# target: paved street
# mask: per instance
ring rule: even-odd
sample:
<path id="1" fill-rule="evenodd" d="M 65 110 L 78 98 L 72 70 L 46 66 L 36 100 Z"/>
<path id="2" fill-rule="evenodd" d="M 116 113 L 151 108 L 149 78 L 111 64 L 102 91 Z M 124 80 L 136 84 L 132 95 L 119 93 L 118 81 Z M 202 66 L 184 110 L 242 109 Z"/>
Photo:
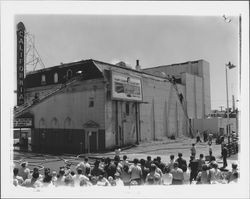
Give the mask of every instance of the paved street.
<path id="1" fill-rule="evenodd" d="M 144 142 L 137 146 L 122 150 L 120 156 L 127 155 L 129 160 L 133 160 L 135 158 L 145 158 L 145 160 L 148 155 L 152 156 L 152 159 L 160 156 L 163 162 L 165 163 L 169 161 L 169 155 L 174 154 L 176 159 L 178 153 L 182 151 L 184 159 L 188 162 L 190 157 L 190 151 L 191 145 L 196 140 L 187 138 L 179 138 L 175 140 L 167 140 Z M 24 152 L 20 152 L 14 151 L 14 162 L 17 164 L 24 160 L 29 162 L 29 168 L 38 167 L 42 170 L 43 168 L 48 167 L 54 170 L 58 170 L 60 166 L 64 166 L 67 162 L 72 164 L 72 169 L 74 169 L 74 166 L 79 162 L 83 160 L 84 155 L 80 155 L 80 158 L 76 155 L 62 155 L 58 156 L 37 154 Z M 113 158 L 115 154 L 114 152 L 107 152 L 107 153 L 85 154 L 90 157 L 90 163 L 94 163 L 94 158 L 109 157 Z M 207 143 L 200 143 L 196 145 L 197 157 L 199 157 L 199 154 L 203 153 L 205 156 L 208 155 L 208 147 Z M 220 145 L 216 145 L 214 143 L 212 144 L 213 150 L 213 154 L 218 162 L 220 168 L 222 165 L 222 161 L 220 158 Z M 231 169 L 231 162 L 237 161 L 238 155 L 233 155 L 228 158 L 228 165 L 227 169 Z"/>

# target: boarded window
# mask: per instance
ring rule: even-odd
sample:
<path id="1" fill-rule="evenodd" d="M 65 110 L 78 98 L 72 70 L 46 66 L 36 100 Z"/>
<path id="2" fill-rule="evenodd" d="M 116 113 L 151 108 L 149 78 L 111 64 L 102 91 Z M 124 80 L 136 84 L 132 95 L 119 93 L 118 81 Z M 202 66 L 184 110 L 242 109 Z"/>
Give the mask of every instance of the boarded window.
<path id="1" fill-rule="evenodd" d="M 55 73 L 54 76 L 54 83 L 58 83 L 58 73 Z"/>
<path id="2" fill-rule="evenodd" d="M 71 79 L 72 75 L 72 70 L 69 69 L 67 72 L 67 80 Z"/>
<path id="3" fill-rule="evenodd" d="M 46 76 L 43 74 L 41 77 L 41 83 L 42 85 L 46 84 Z"/>
<path id="4" fill-rule="evenodd" d="M 126 115 L 129 115 L 129 103 L 126 103 Z"/>
<path id="5" fill-rule="evenodd" d="M 95 99 L 91 98 L 89 100 L 89 107 L 94 107 L 94 100 Z"/>

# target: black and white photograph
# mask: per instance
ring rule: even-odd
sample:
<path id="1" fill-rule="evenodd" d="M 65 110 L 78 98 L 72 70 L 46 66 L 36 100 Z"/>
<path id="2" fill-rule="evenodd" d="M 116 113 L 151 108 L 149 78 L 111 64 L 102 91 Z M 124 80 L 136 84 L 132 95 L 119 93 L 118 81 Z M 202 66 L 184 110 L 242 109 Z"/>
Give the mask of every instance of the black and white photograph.
<path id="1" fill-rule="evenodd" d="M 249 6 L 247 1 L 217 1 L 213 2 L 169 1 L 128 1 L 17 1 L 1 1 L 1 186 L 3 198 L 55 197 L 60 198 L 227 198 L 249 198 L 249 189 Z"/>

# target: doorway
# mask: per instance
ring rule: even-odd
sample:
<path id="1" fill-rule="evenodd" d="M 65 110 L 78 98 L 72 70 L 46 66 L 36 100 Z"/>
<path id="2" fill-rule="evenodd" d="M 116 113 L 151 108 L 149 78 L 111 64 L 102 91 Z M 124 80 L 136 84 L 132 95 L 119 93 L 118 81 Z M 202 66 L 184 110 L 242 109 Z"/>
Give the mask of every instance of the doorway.
<path id="1" fill-rule="evenodd" d="M 90 131 L 89 134 L 89 151 L 90 153 L 98 151 L 97 150 L 97 132 L 95 131 Z"/>

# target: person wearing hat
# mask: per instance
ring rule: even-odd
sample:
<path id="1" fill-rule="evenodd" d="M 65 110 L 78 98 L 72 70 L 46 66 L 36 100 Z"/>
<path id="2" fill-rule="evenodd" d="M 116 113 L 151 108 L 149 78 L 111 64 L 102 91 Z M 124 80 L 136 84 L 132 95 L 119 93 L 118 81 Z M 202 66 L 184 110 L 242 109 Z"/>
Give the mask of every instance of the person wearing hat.
<path id="1" fill-rule="evenodd" d="M 22 162 L 21 164 L 21 168 L 19 170 L 18 175 L 22 177 L 24 181 L 29 178 L 30 174 L 30 169 L 26 166 L 28 166 L 28 162 Z"/>

